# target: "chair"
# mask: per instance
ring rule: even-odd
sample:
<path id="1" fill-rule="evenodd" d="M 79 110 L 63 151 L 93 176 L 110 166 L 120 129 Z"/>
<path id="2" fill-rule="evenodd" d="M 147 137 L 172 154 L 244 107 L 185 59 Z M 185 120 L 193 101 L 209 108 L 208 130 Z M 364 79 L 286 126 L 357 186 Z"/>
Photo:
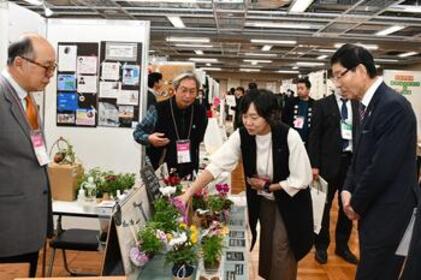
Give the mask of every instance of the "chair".
<path id="1" fill-rule="evenodd" d="M 55 253 L 57 249 L 61 249 L 63 254 L 64 267 L 68 273 L 73 276 L 79 275 L 80 276 L 92 276 L 92 273 L 84 273 L 72 271 L 69 267 L 67 261 L 65 250 L 90 251 L 98 251 L 100 247 L 100 243 L 99 236 L 100 232 L 96 230 L 78 229 L 68 229 L 60 232 L 50 241 L 50 247 L 52 248 L 52 252 L 50 258 L 48 276 L 51 277 L 54 263 Z"/>

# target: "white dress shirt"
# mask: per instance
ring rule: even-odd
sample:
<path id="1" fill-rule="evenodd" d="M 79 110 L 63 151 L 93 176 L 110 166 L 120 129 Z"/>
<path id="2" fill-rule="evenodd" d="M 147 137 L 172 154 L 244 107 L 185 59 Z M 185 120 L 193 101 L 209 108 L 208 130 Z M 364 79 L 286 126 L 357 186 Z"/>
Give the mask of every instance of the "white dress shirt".
<path id="1" fill-rule="evenodd" d="M 18 96 L 25 111 L 26 111 L 26 103 L 25 98 L 28 94 L 15 80 L 7 70 L 8 69 L 4 69 L 1 74 L 2 74 L 5 78 L 11 85 L 16 92 Z"/>
<path id="2" fill-rule="evenodd" d="M 309 159 L 303 143 L 298 132 L 293 129 L 289 129 L 287 140 L 289 151 L 289 165 L 290 175 L 284 180 L 277 183 L 292 197 L 300 190 L 307 188 L 312 180 L 312 171 Z M 206 169 L 216 178 L 224 171 L 230 172 L 234 169 L 241 157 L 241 140 L 238 128 L 221 147 L 211 156 L 210 163 Z M 272 142 L 272 132 L 267 133 L 269 134 L 256 136 L 256 169 L 258 177 L 265 177 L 273 180 L 273 165 Z M 273 193 L 267 193 L 262 191 L 257 193 L 269 199 L 274 199 Z"/>
<path id="3" fill-rule="evenodd" d="M 374 95 L 374 94 L 383 81 L 384 80 L 380 77 L 377 77 L 376 81 L 371 85 L 365 93 L 361 101 L 362 104 L 367 108 L 369 105 L 371 100 Z"/>

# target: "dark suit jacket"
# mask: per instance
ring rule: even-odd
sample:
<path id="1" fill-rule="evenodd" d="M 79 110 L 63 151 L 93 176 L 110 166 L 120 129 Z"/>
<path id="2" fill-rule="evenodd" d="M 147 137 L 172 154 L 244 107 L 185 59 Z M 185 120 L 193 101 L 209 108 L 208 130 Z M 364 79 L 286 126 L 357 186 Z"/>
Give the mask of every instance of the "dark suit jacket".
<path id="1" fill-rule="evenodd" d="M 147 106 L 146 110 L 149 110 L 149 107 L 152 105 L 156 106 L 157 102 L 155 95 L 149 90 L 148 89 L 147 96 Z"/>
<path id="2" fill-rule="evenodd" d="M 32 145 L 30 135 L 30 129 L 24 114 L 20 108 L 19 101 L 14 98 L 16 94 L 9 83 L 0 74 L 0 238 L 1 242 L 0 251 L 0 257 L 9 257 L 38 251 L 43 246 L 46 236 L 52 234 L 52 222 L 51 201 L 48 178 L 46 167 L 39 166 Z"/>
<path id="3" fill-rule="evenodd" d="M 292 98 L 288 98 L 286 101 L 285 106 L 282 111 L 281 118 L 284 123 L 291 127 L 294 127 L 294 116 L 296 115 L 294 107 L 298 104 L 299 100 L 300 100 L 299 97 L 294 97 Z M 314 100 L 315 99 L 309 98 L 309 108 L 312 108 Z M 307 117 L 311 118 L 311 112 Z"/>
<path id="4" fill-rule="evenodd" d="M 398 94 L 386 85 L 382 83 L 376 91 L 367 108 L 367 114 L 361 125 L 361 134 L 354 152 L 353 162 L 350 167 L 344 189 L 352 192 L 351 205 L 361 218 L 359 222 L 360 240 L 362 247 L 368 246 L 396 248 L 398 245 L 409 222 L 416 200 L 415 192 L 417 187 L 416 174 L 416 143 L 417 139 L 415 115 L 410 104 L 403 96 Z"/>
<path id="5" fill-rule="evenodd" d="M 340 124 L 341 118 L 336 96 L 333 94 L 315 102 L 313 106 L 312 127 L 309 137 L 308 146 L 308 151 L 312 166 L 314 168 L 320 169 L 320 174 L 324 179 L 329 180 L 335 178 L 340 170 L 340 166 L 342 149 L 342 140 Z M 359 103 L 356 101 L 351 101 L 352 114 L 353 134 L 352 140 L 354 149 L 356 144 L 356 137 L 359 125 Z"/>

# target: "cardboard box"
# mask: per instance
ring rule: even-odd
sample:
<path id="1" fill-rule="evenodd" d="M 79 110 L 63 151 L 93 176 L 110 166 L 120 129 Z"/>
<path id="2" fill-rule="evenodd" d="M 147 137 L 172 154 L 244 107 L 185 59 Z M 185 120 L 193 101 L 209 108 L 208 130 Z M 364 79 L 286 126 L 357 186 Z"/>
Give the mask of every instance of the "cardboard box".
<path id="1" fill-rule="evenodd" d="M 72 165 L 59 165 L 55 163 L 51 163 L 48 168 L 50 183 L 52 194 L 54 200 L 68 201 L 72 201 L 76 199 L 76 192 L 78 179 L 82 176 L 84 171 L 82 165 L 78 164 Z"/>

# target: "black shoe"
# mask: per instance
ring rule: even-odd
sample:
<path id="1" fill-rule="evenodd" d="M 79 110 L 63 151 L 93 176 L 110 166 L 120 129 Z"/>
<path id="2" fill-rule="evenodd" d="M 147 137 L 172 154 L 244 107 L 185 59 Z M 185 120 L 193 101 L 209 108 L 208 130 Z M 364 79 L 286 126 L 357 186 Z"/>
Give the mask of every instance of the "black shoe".
<path id="1" fill-rule="evenodd" d="M 349 249 L 341 250 L 336 249 L 335 252 L 335 254 L 339 256 L 345 260 L 347 262 L 353 264 L 358 264 L 358 259 Z"/>
<path id="2" fill-rule="evenodd" d="M 315 259 L 318 263 L 322 264 L 326 264 L 327 262 L 328 257 L 327 252 L 326 250 L 318 250 L 316 249 L 315 255 Z"/>

